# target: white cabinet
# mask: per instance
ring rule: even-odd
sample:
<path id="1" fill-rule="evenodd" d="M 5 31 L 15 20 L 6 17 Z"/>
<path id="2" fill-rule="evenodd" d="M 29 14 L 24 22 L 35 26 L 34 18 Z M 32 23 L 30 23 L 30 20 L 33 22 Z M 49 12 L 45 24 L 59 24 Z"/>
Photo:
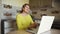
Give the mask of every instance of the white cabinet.
<path id="1" fill-rule="evenodd" d="M 4 21 L 4 32 L 5 34 L 11 31 L 13 29 L 9 28 L 11 27 L 11 23 L 8 21 Z"/>
<path id="2" fill-rule="evenodd" d="M 7 34 L 9 32 L 16 30 L 16 28 L 17 28 L 15 24 L 16 24 L 15 19 L 10 20 L 8 19 L 2 19 L 1 21 L 2 27 L 2 31 L 3 33 L 1 34 L 5 33 L 3 34 Z"/>

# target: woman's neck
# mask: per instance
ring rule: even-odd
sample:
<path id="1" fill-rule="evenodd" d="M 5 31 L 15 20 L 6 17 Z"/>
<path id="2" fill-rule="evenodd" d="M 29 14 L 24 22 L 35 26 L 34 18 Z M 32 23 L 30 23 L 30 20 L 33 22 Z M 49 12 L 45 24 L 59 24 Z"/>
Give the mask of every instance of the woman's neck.
<path id="1" fill-rule="evenodd" d="M 26 12 L 22 12 L 22 14 L 28 14 Z"/>
<path id="2" fill-rule="evenodd" d="M 22 12 L 23 17 L 24 16 L 28 15 L 28 13 Z"/>

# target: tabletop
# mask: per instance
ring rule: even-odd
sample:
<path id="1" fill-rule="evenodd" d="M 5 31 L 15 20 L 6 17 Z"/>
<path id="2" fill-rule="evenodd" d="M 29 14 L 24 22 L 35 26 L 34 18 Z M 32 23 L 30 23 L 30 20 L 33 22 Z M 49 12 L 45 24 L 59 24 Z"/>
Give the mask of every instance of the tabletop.
<path id="1" fill-rule="evenodd" d="M 40 34 L 60 34 L 60 30 L 54 29 L 52 29 L 43 33 Z M 22 30 L 19 31 L 18 29 L 17 31 L 13 31 L 6 34 L 33 34 L 26 31 Z"/>

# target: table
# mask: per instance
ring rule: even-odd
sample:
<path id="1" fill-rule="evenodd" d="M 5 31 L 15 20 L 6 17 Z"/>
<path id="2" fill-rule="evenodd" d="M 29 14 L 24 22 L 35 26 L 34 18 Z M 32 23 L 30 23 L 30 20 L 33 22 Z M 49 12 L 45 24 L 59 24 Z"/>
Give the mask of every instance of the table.
<path id="1" fill-rule="evenodd" d="M 60 30 L 54 29 L 52 29 L 46 32 L 40 34 L 60 34 Z"/>
<path id="2" fill-rule="evenodd" d="M 43 33 L 40 34 L 60 34 L 60 30 L 52 29 Z M 33 34 L 26 31 L 22 30 L 18 31 L 19 30 L 7 33 L 8 34 Z"/>
<path id="3" fill-rule="evenodd" d="M 15 31 L 7 33 L 8 34 L 33 34 L 28 32 L 27 32 L 24 30 L 19 30 Z"/>

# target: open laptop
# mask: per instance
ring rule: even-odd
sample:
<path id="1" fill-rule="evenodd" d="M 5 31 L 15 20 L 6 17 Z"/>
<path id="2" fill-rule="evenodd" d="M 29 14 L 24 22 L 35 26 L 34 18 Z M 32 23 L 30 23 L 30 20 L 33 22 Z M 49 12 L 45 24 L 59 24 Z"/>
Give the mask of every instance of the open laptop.
<path id="1" fill-rule="evenodd" d="M 49 30 L 50 30 L 54 20 L 55 16 L 43 16 L 41 21 L 40 24 L 37 34 L 40 34 Z"/>
<path id="2" fill-rule="evenodd" d="M 42 16 L 42 17 L 39 28 L 38 29 L 36 32 L 32 31 L 28 31 L 30 30 L 27 31 L 34 33 L 35 34 L 42 34 L 42 33 L 50 30 L 54 20 L 55 16 Z"/>

